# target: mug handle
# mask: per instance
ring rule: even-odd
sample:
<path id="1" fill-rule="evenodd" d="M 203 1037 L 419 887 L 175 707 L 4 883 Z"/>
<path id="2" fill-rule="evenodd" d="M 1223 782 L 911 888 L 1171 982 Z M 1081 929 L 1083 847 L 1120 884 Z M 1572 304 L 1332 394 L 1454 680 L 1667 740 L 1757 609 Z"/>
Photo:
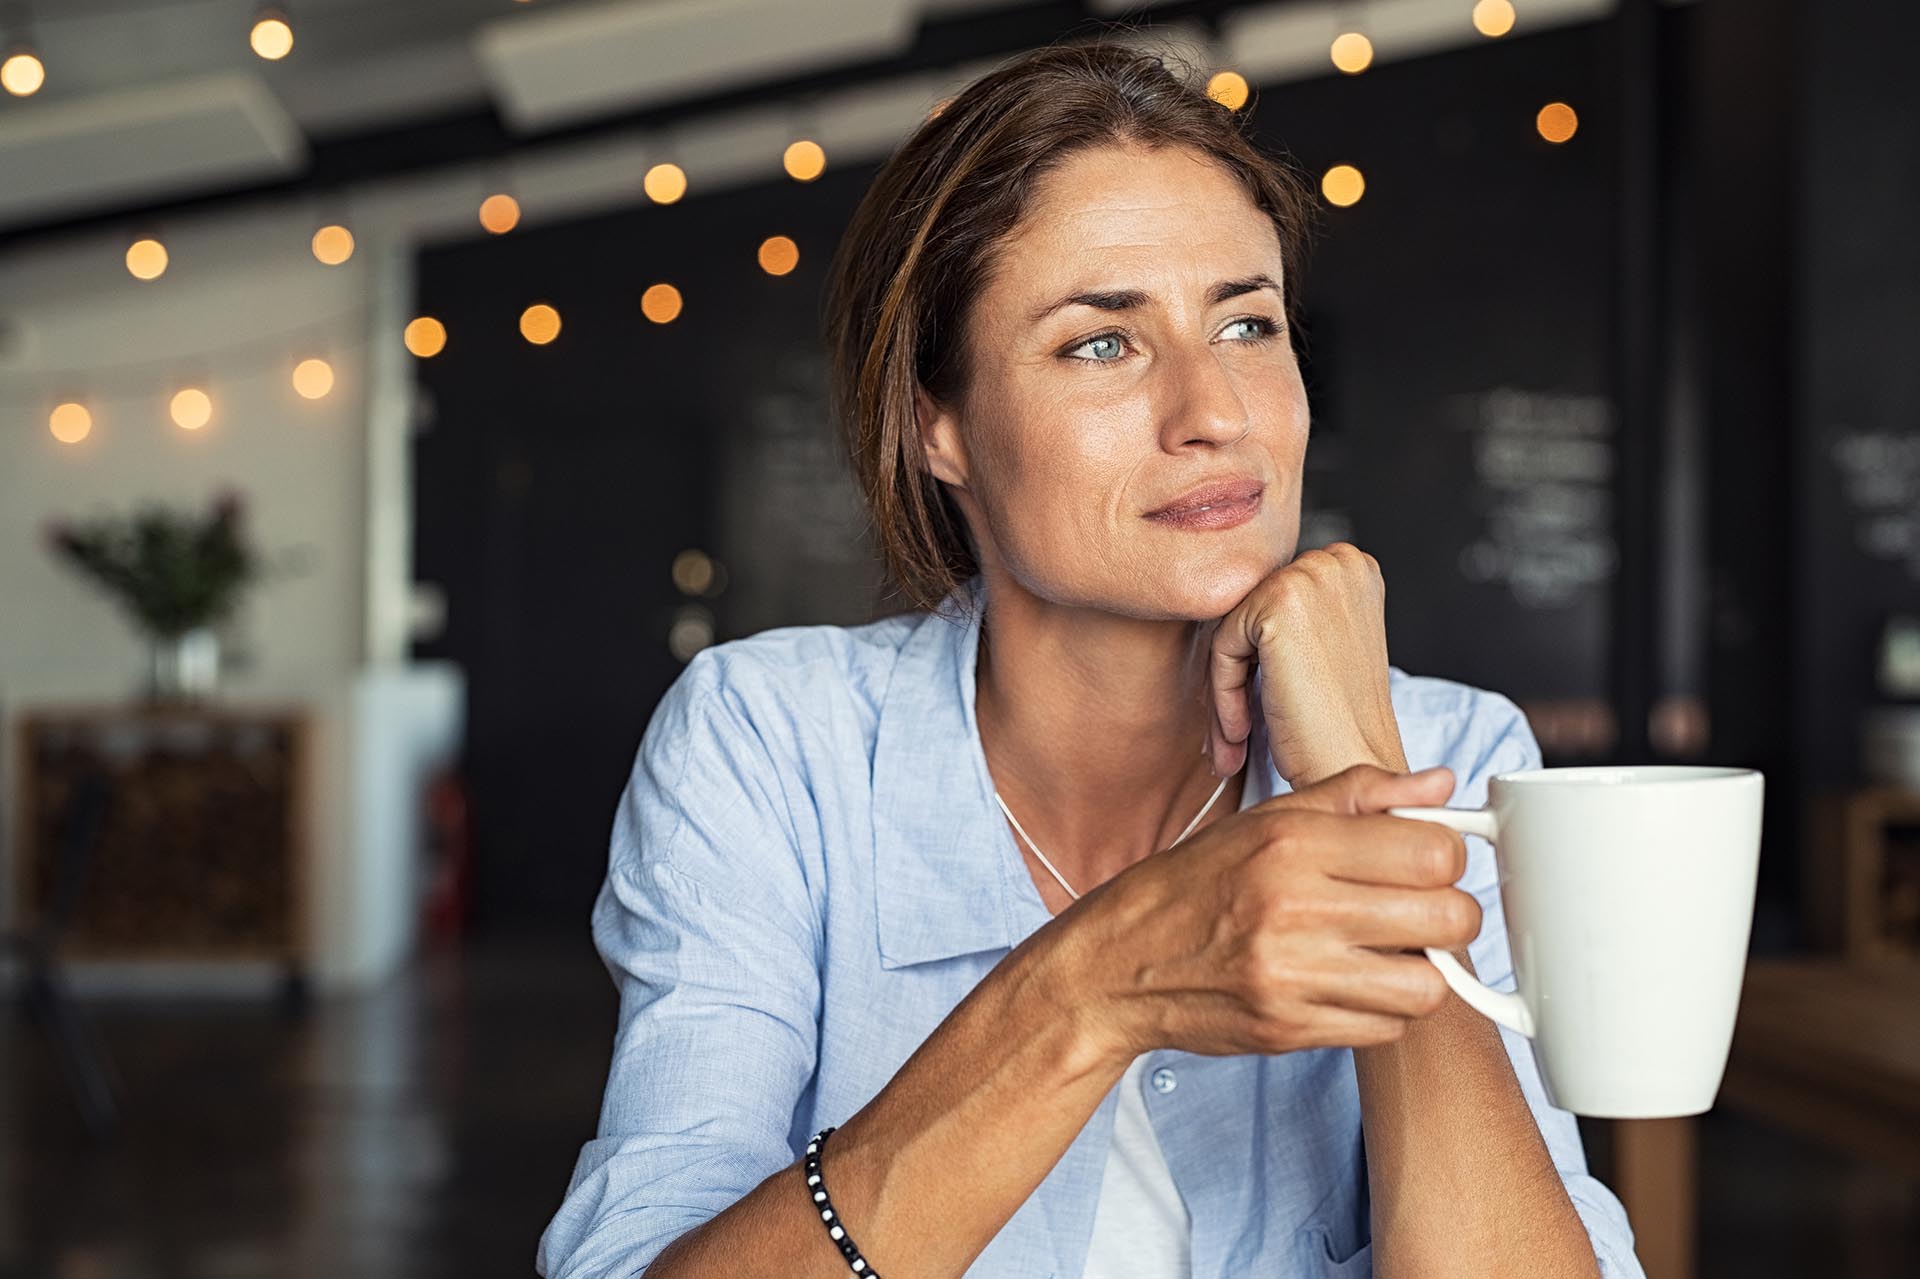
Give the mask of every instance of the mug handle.
<path id="1" fill-rule="evenodd" d="M 1447 951 L 1438 947 L 1425 947 L 1425 954 L 1437 967 L 1451 989 L 1471 1007 L 1499 1025 L 1532 1039 L 1535 1032 L 1533 1016 L 1527 1004 L 1518 994 L 1493 990 L 1470 973 Z M 1476 835 L 1493 842 L 1497 841 L 1498 822 L 1491 808 L 1465 809 L 1438 807 L 1399 806 L 1386 809 L 1387 815 L 1434 822 L 1465 834 Z"/>

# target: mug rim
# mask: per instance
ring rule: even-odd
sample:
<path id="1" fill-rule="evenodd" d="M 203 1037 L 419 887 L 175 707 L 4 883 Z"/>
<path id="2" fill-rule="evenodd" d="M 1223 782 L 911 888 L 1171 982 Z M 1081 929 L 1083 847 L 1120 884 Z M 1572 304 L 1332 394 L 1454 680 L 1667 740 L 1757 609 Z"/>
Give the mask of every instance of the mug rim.
<path id="1" fill-rule="evenodd" d="M 1555 786 L 1589 788 L 1596 786 L 1639 789 L 1724 784 L 1763 777 L 1760 770 L 1745 767 L 1696 764 L 1606 764 L 1602 765 L 1560 765 L 1508 771 L 1494 775 L 1489 781 L 1532 787 Z M 1609 776 L 1623 773 L 1635 774 L 1629 777 Z"/>

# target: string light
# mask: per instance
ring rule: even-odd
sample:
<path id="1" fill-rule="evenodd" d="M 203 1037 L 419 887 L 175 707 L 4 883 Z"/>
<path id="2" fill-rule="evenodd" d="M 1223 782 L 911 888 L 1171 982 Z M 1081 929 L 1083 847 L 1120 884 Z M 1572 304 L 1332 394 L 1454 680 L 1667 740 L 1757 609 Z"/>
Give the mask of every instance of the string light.
<path id="1" fill-rule="evenodd" d="M 270 6 L 261 8 L 256 15 L 249 37 L 251 49 L 262 59 L 276 61 L 286 57 L 292 50 L 294 39 L 290 21 L 284 11 Z"/>
<path id="2" fill-rule="evenodd" d="M 560 316 L 555 308 L 545 303 L 537 303 L 526 308 L 520 316 L 519 327 L 522 336 L 529 342 L 536 345 L 544 345 L 552 342 L 558 336 L 561 326 Z"/>
<path id="3" fill-rule="evenodd" d="M 156 238 L 142 238 L 133 242 L 126 252 L 125 261 L 128 271 L 137 278 L 143 280 L 157 279 L 167 268 L 169 259 L 166 249 Z"/>
<path id="4" fill-rule="evenodd" d="M 1231 110 L 1238 110 L 1245 105 L 1249 97 L 1249 86 L 1244 76 L 1232 70 L 1224 70 L 1214 74 L 1208 81 L 1206 92 L 1210 98 Z"/>
<path id="5" fill-rule="evenodd" d="M 170 416 L 176 425 L 187 431 L 197 431 L 205 427 L 211 419 L 213 408 L 211 398 L 207 392 L 197 387 L 187 387 L 178 391 L 170 400 Z"/>
<path id="6" fill-rule="evenodd" d="M 446 344 L 447 336 L 445 327 L 441 321 L 431 316 L 421 316 L 409 321 L 403 332 L 403 340 L 408 352 L 420 358 L 430 358 L 441 353 Z"/>
<path id="7" fill-rule="evenodd" d="M 683 304 L 682 294 L 675 286 L 665 283 L 656 283 L 644 291 L 641 301 L 641 309 L 647 319 L 657 324 L 668 324 L 680 315 Z"/>
<path id="8" fill-rule="evenodd" d="M 341 265 L 351 258 L 354 248 L 354 239 L 351 233 L 345 226 L 335 223 L 320 227 L 314 234 L 311 241 L 311 250 L 316 260 L 328 266 Z"/>
<path id="9" fill-rule="evenodd" d="M 1330 53 L 1333 64 L 1341 71 L 1348 74 L 1357 74 L 1367 69 L 1373 60 L 1373 48 L 1369 39 L 1359 32 L 1346 32 L 1337 36 L 1332 43 Z"/>
<path id="10" fill-rule="evenodd" d="M 1329 202 L 1337 206 L 1346 207 L 1353 205 L 1361 198 L 1365 188 L 1364 178 L 1357 167 L 1347 164 L 1338 164 L 1327 170 L 1322 179 L 1322 192 Z"/>
<path id="11" fill-rule="evenodd" d="M 1472 12 L 1473 25 L 1480 34 L 1489 38 L 1496 38 L 1507 34 L 1513 27 L 1515 20 L 1515 10 L 1509 0 L 1478 0 Z"/>
<path id="12" fill-rule="evenodd" d="M 334 384 L 335 376 L 332 367 L 325 359 L 309 358 L 299 362 L 292 372 L 292 385 L 297 393 L 308 400 L 317 400 L 327 396 Z"/>
<path id="13" fill-rule="evenodd" d="M 679 165 L 669 162 L 663 162 L 654 165 L 647 170 L 643 183 L 646 196 L 657 204 L 667 205 L 675 203 L 685 195 L 688 186 L 685 172 Z"/>
<path id="14" fill-rule="evenodd" d="M 782 234 L 766 238 L 759 247 L 757 257 L 760 267 L 767 273 L 774 276 L 785 276 L 797 267 L 799 257 L 797 245 L 791 238 Z"/>
<path id="15" fill-rule="evenodd" d="M 826 159 L 823 148 L 816 142 L 809 139 L 801 139 L 790 143 L 783 154 L 783 166 L 788 175 L 798 181 L 810 182 L 821 176 L 826 166 Z"/>
<path id="16" fill-rule="evenodd" d="M 1573 137 L 1578 127 L 1577 115 L 1567 103 L 1553 102 L 1542 107 L 1536 117 L 1536 128 L 1541 137 L 1553 144 L 1565 143 Z"/>
<path id="17" fill-rule="evenodd" d="M 58 404 L 50 413 L 49 428 L 54 439 L 64 444 L 75 444 L 83 440 L 90 434 L 92 427 L 92 418 L 88 409 L 80 403 L 71 401 Z"/>
<path id="18" fill-rule="evenodd" d="M 16 46 L 0 63 L 0 87 L 13 96 L 27 98 L 38 91 L 45 83 L 45 66 L 30 47 Z"/>
<path id="19" fill-rule="evenodd" d="M 486 230 L 496 235 L 505 234 L 517 225 L 521 216 L 520 204 L 511 194 L 497 193 L 487 197 L 479 207 L 479 221 Z"/>

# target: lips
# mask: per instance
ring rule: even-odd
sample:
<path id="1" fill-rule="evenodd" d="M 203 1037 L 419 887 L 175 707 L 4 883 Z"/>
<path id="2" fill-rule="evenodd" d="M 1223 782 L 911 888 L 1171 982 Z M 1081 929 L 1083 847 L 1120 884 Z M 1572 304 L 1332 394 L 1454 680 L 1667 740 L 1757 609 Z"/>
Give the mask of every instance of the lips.
<path id="1" fill-rule="evenodd" d="M 1147 513 L 1147 518 L 1159 518 L 1189 514 L 1217 506 L 1236 506 L 1246 503 L 1262 492 L 1264 484 L 1257 480 L 1238 478 L 1208 482 L 1188 491 L 1170 502 Z"/>

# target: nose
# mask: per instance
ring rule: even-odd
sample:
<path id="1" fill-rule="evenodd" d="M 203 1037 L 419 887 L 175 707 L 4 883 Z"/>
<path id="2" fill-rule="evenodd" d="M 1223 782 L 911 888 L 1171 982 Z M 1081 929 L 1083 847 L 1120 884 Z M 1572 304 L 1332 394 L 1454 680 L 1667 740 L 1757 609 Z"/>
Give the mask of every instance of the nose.
<path id="1" fill-rule="evenodd" d="M 1251 418 L 1234 378 L 1210 345 L 1196 349 L 1185 349 L 1161 362 L 1167 381 L 1161 427 L 1162 447 L 1172 453 L 1195 441 L 1220 446 L 1235 443 L 1251 429 Z"/>

